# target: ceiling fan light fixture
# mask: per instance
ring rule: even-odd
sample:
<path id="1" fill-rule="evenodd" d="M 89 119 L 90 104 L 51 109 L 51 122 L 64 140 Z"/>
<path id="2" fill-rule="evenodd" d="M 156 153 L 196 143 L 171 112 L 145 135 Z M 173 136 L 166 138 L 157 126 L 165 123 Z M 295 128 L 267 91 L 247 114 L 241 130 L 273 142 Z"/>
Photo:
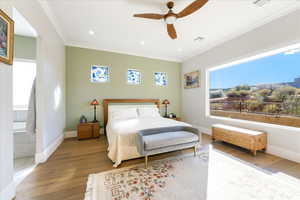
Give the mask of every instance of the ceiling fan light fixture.
<path id="1" fill-rule="evenodd" d="M 176 16 L 172 15 L 165 18 L 166 25 L 167 24 L 174 24 L 175 23 L 177 19 Z"/>

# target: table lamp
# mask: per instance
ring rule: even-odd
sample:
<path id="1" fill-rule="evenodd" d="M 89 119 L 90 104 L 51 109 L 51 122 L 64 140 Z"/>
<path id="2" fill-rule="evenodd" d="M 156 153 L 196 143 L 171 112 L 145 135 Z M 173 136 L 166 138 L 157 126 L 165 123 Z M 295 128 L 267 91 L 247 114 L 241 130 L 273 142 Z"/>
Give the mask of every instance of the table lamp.
<path id="1" fill-rule="evenodd" d="M 98 122 L 96 119 L 96 106 L 100 104 L 99 103 L 95 98 L 90 104 L 90 105 L 94 106 L 94 118 L 93 122 Z"/>
<path id="2" fill-rule="evenodd" d="M 167 110 L 168 103 L 169 105 L 170 103 L 166 98 L 162 103 L 164 106 L 165 104 L 165 113 L 164 117 L 168 117 Z"/>

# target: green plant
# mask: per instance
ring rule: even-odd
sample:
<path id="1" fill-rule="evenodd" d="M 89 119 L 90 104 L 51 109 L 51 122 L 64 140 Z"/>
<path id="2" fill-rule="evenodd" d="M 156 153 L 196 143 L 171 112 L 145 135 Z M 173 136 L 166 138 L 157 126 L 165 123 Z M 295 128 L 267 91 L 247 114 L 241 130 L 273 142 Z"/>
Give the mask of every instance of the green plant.
<path id="1" fill-rule="evenodd" d="M 239 93 L 239 97 L 241 98 L 245 98 L 249 96 L 250 94 L 250 92 L 246 90 L 240 90 Z"/>
<path id="2" fill-rule="evenodd" d="M 250 86 L 246 85 L 239 85 L 241 86 L 236 86 L 235 89 L 237 91 L 246 90 L 250 90 L 251 89 Z"/>
<path id="3" fill-rule="evenodd" d="M 260 112 L 262 111 L 264 107 L 263 103 L 259 102 L 261 101 L 255 100 L 249 100 L 245 102 L 248 106 L 247 107 L 248 110 L 252 112 Z"/>
<path id="4" fill-rule="evenodd" d="M 245 98 L 250 96 L 250 91 L 246 90 L 238 90 L 240 91 L 234 90 L 229 90 L 231 91 L 227 92 L 226 96 L 229 98 Z"/>
<path id="5" fill-rule="evenodd" d="M 265 113 L 279 113 L 281 110 L 280 106 L 275 104 L 268 104 L 270 105 L 265 105 L 262 111 Z"/>
<path id="6" fill-rule="evenodd" d="M 226 96 L 230 98 L 236 98 L 240 97 L 239 94 L 239 92 L 234 90 L 229 90 L 231 91 L 227 92 Z"/>
<path id="7" fill-rule="evenodd" d="M 271 95 L 272 93 L 273 92 L 269 89 L 260 89 L 262 90 L 258 90 L 257 93 L 261 96 L 265 98 L 266 97 Z"/>
<path id="8" fill-rule="evenodd" d="M 289 86 L 284 86 L 279 88 L 278 88 L 274 91 L 272 96 L 277 100 L 281 100 L 282 101 L 288 98 L 288 97 L 296 94 L 297 89 L 293 87 Z"/>

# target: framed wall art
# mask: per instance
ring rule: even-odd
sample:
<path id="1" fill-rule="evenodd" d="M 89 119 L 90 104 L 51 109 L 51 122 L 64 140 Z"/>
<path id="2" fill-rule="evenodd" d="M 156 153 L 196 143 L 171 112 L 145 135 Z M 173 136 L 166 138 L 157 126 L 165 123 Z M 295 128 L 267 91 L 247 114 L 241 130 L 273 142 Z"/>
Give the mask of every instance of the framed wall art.
<path id="1" fill-rule="evenodd" d="M 104 83 L 109 81 L 109 67 L 107 66 L 102 66 L 92 65 L 91 68 L 91 82 L 94 83 Z"/>
<path id="2" fill-rule="evenodd" d="M 168 82 L 167 77 L 167 73 L 163 72 L 156 72 L 154 73 L 155 85 L 158 86 L 167 86 Z"/>
<path id="3" fill-rule="evenodd" d="M 13 45 L 14 39 L 14 22 L 4 11 L 0 9 L 0 61 L 10 65 L 14 64 L 13 63 L 13 49 L 14 43 Z"/>
<path id="4" fill-rule="evenodd" d="M 186 73 L 184 76 L 184 87 L 185 89 L 196 88 L 200 87 L 200 72 L 198 71 L 193 71 L 195 72 Z"/>
<path id="5" fill-rule="evenodd" d="M 133 69 L 128 69 L 127 74 L 127 84 L 134 85 L 140 85 L 141 83 L 141 72 L 139 70 Z"/>

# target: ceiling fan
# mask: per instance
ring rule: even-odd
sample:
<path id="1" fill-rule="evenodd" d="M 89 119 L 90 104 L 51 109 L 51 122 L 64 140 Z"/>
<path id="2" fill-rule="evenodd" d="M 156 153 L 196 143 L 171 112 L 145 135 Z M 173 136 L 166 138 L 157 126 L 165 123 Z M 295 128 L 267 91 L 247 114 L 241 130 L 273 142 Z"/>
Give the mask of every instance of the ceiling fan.
<path id="1" fill-rule="evenodd" d="M 149 13 L 139 14 L 135 14 L 134 17 L 146 18 L 151 19 L 159 20 L 164 19 L 164 20 L 167 25 L 167 30 L 169 35 L 172 39 L 176 39 L 177 38 L 177 34 L 175 29 L 174 24 L 178 18 L 182 18 L 191 14 L 195 12 L 205 5 L 208 1 L 209 0 L 196 0 L 180 12 L 178 14 L 174 13 L 172 9 L 174 7 L 174 3 L 175 2 L 171 1 L 167 3 L 167 7 L 169 8 L 169 12 L 166 14 L 157 14 Z"/>

